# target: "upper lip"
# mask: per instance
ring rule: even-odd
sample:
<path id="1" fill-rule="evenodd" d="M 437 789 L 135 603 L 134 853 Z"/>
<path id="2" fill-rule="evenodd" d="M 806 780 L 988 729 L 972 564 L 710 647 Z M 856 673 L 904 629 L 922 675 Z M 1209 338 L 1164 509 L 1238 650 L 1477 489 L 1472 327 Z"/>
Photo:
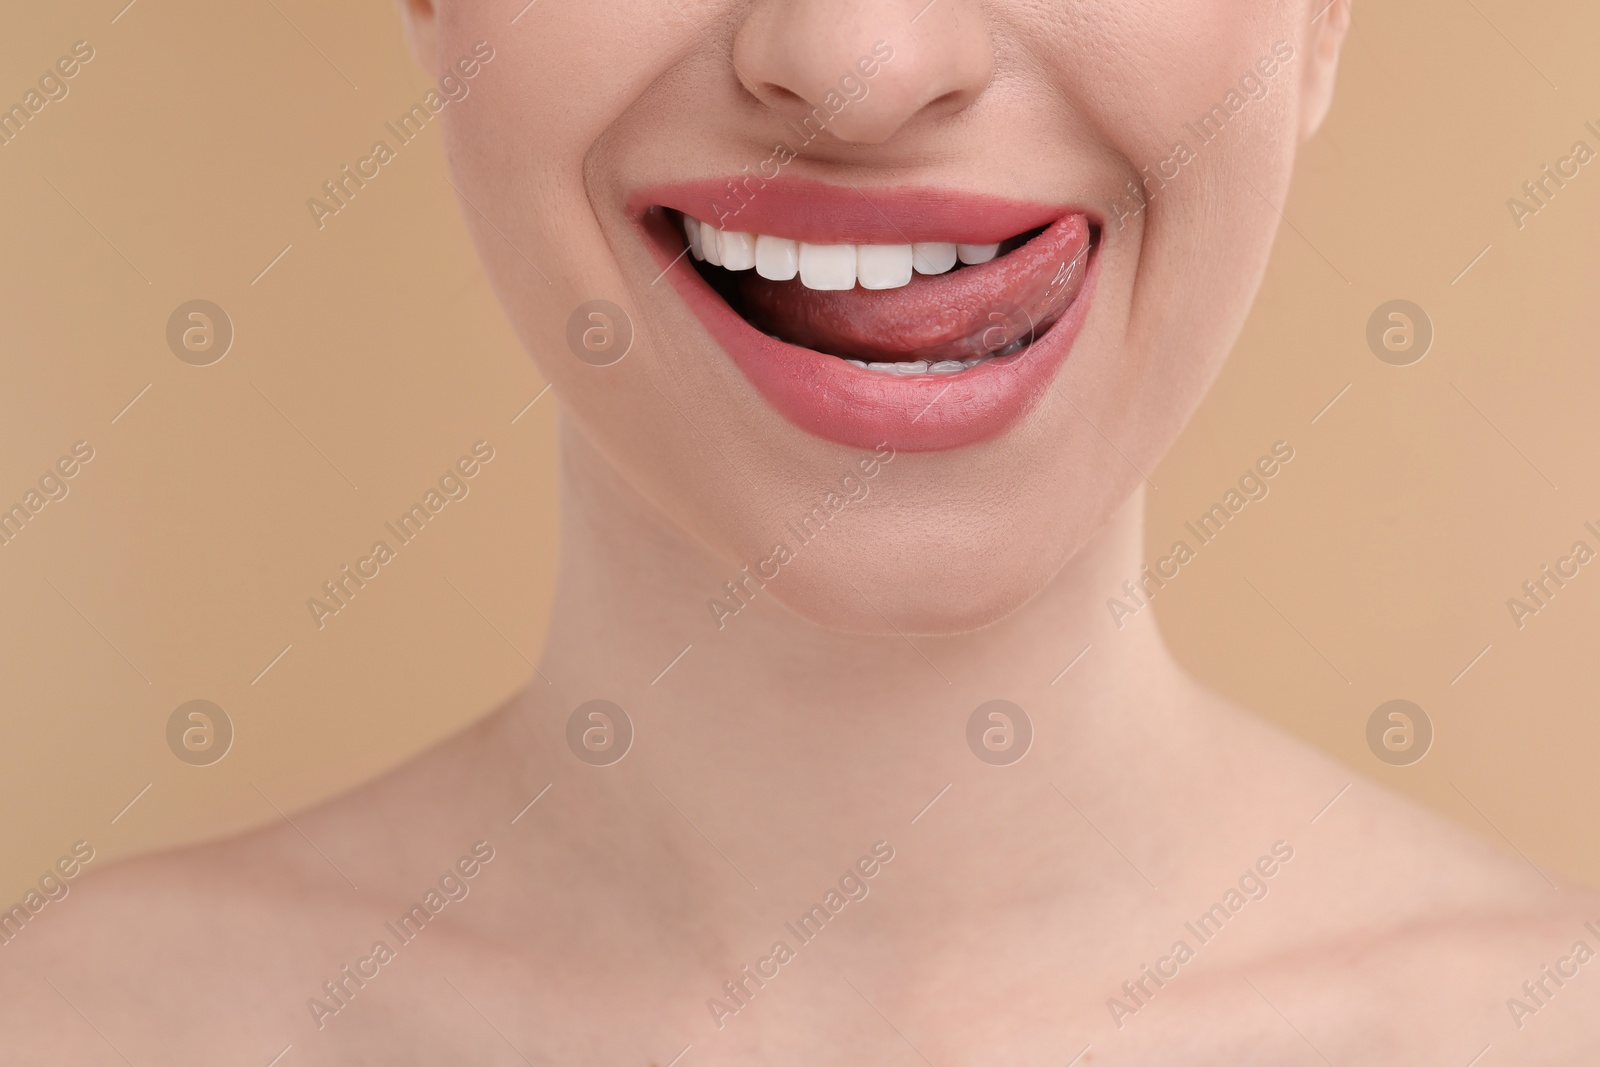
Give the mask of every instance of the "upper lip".
<path id="1" fill-rule="evenodd" d="M 767 180 L 752 172 L 645 187 L 635 190 L 627 201 L 628 213 L 639 220 L 653 207 L 671 208 L 724 230 L 764 234 L 818 244 L 899 244 L 939 241 L 978 245 L 996 243 L 1050 223 L 1069 213 L 1091 214 L 1075 207 L 925 186 L 862 187 L 833 185 L 808 179 L 782 176 Z"/>

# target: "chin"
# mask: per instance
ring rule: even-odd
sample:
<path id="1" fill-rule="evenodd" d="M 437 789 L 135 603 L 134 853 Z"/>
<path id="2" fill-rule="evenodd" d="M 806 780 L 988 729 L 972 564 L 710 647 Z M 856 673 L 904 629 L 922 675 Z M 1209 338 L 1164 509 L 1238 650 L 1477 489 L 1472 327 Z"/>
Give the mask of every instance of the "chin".
<path id="1" fill-rule="evenodd" d="M 982 629 L 1011 616 L 1046 588 L 1081 545 L 1070 532 L 1041 522 L 973 525 L 917 518 L 896 508 L 880 516 L 861 516 L 849 529 L 822 532 L 758 592 L 816 627 L 848 634 L 888 636 L 952 636 Z M 932 508 L 921 514 L 936 515 L 943 509 Z M 1033 537 L 1021 532 L 1031 525 Z"/>
<path id="2" fill-rule="evenodd" d="M 906 573 L 903 569 L 834 567 L 825 564 L 813 566 L 803 577 L 797 574 L 772 591 L 776 603 L 813 625 L 834 632 L 867 636 L 953 636 L 979 630 L 996 623 L 1018 610 L 1049 583 L 1049 574 L 1023 574 L 994 570 L 987 575 L 972 574 L 949 584 L 930 585 L 927 573 Z"/>

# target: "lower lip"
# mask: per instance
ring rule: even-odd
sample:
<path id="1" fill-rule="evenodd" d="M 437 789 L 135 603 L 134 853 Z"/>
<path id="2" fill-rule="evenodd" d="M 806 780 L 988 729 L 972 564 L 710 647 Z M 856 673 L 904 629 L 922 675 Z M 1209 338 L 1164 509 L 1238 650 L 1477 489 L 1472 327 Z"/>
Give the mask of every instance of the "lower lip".
<path id="1" fill-rule="evenodd" d="M 715 292 L 684 257 L 667 270 L 678 293 L 755 388 L 786 419 L 803 430 L 845 446 L 870 449 L 886 444 L 897 451 L 923 452 L 953 449 L 996 438 L 1022 419 L 1044 395 L 1069 352 L 1086 316 L 1097 277 L 1097 256 L 1090 252 L 1083 287 L 1065 313 L 1041 337 L 1017 354 L 989 360 L 956 374 L 900 377 L 856 367 L 840 358 L 779 341 L 752 327 Z M 683 239 L 675 223 L 657 209 L 642 218 L 659 261 L 665 266 Z"/>

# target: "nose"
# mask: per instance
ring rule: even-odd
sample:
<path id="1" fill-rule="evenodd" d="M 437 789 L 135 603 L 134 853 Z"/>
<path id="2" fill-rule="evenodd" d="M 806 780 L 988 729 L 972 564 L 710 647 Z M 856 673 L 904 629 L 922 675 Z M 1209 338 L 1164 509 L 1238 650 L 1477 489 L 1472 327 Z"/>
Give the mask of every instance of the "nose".
<path id="1" fill-rule="evenodd" d="M 815 127 L 826 114 L 825 130 L 836 139 L 858 144 L 882 144 L 912 122 L 950 116 L 969 106 L 983 91 L 993 72 L 994 55 L 988 29 L 974 0 L 771 0 L 757 0 L 734 40 L 733 60 L 746 91 L 797 124 L 810 116 Z"/>

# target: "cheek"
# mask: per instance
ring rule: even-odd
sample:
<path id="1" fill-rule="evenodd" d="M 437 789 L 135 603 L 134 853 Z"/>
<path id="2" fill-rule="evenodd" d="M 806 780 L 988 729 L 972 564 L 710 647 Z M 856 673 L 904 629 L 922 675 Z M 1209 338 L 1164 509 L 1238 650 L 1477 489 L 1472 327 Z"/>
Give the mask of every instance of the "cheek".
<path id="1" fill-rule="evenodd" d="M 491 40 L 497 55 L 473 83 L 470 98 L 444 112 L 445 145 L 454 181 L 464 196 L 461 211 L 497 297 L 537 369 L 561 406 L 635 483 L 660 486 L 664 496 L 689 492 L 696 481 L 736 477 L 696 431 L 676 409 L 670 374 L 661 369 L 662 351 L 685 345 L 681 326 L 648 321 L 617 260 L 633 255 L 632 274 L 657 275 L 629 221 L 615 219 L 625 190 L 608 184 L 619 145 L 638 145 L 659 155 L 652 165 L 665 171 L 683 158 L 684 144 L 665 142 L 647 121 L 633 125 L 618 119 L 681 54 L 684 35 L 698 43 L 698 32 L 668 5 L 599 2 L 531 10 L 524 21 L 540 18 L 539 32 L 506 35 L 498 4 L 442 6 L 439 55 L 466 55 L 477 40 Z M 598 300 L 622 309 L 612 326 L 633 336 L 625 356 L 611 367 L 585 364 L 569 343 L 569 326 L 576 322 L 581 337 L 590 324 L 579 310 Z M 638 26 L 648 20 L 650 32 L 616 33 L 616 26 Z M 696 350 L 697 359 L 710 363 L 721 358 Z M 712 415 L 695 415 L 694 423 L 706 428 Z"/>
<path id="2" fill-rule="evenodd" d="M 1076 373 L 1094 379 L 1094 395 L 1108 387 L 1122 395 L 1102 413 L 1122 427 L 1114 431 L 1092 411 L 1084 412 L 1123 449 L 1155 446 L 1144 455 L 1158 457 L 1196 408 L 1238 335 L 1274 244 L 1296 146 L 1299 75 L 1304 61 L 1297 21 L 1305 16 L 1296 0 L 1176 0 L 1156 6 L 1126 2 L 1095 6 L 1092 14 L 1063 8 L 1036 21 L 1027 44 L 1081 114 L 1073 117 L 1086 127 L 1105 219 L 1098 303 L 1062 385 Z M 1295 48 L 1295 58 L 1265 79 L 1262 99 L 1248 101 L 1206 140 L 1200 124 L 1256 66 L 1282 40 Z M 1120 346 L 1118 363 L 1078 357 Z M 1160 381 L 1161 389 L 1139 388 L 1138 380 Z M 1098 440 L 1090 454 L 1100 456 L 1108 447 Z"/>

